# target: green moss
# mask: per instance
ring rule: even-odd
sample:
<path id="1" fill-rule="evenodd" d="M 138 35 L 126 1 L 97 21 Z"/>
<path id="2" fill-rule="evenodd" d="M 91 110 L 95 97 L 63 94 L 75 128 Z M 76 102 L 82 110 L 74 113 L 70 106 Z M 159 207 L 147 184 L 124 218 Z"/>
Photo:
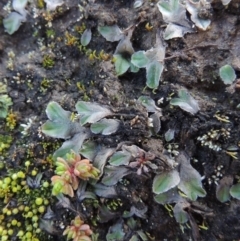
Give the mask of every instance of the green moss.
<path id="1" fill-rule="evenodd" d="M 74 29 L 77 33 L 82 34 L 84 34 L 82 33 L 86 30 L 86 26 L 85 23 L 82 23 L 82 25 L 78 25 L 74 26 Z"/>
<path id="2" fill-rule="evenodd" d="M 14 114 L 11 110 L 10 114 L 9 112 L 6 118 L 6 126 L 11 130 L 12 130 L 16 127 L 17 121 L 17 116 L 15 112 Z"/>
<path id="3" fill-rule="evenodd" d="M 45 5 L 44 0 L 37 0 L 37 8 L 42 9 L 43 9 Z"/>
<path id="4" fill-rule="evenodd" d="M 46 92 L 47 90 L 50 86 L 52 81 L 48 79 L 44 78 L 41 82 L 41 87 L 40 88 L 42 92 Z"/>
<path id="5" fill-rule="evenodd" d="M 47 37 L 50 38 L 54 38 L 56 33 L 55 32 L 53 29 L 47 29 L 46 32 Z"/>
<path id="6" fill-rule="evenodd" d="M 49 55 L 44 55 L 42 64 L 44 68 L 52 68 L 53 67 L 55 63 L 54 58 Z"/>
<path id="7" fill-rule="evenodd" d="M 83 83 L 79 82 L 76 83 L 76 84 L 79 91 L 82 92 L 86 92 L 86 89 Z"/>
<path id="8" fill-rule="evenodd" d="M 51 196 L 51 185 L 43 185 L 46 181 L 42 180 L 42 173 L 38 173 L 38 176 L 33 178 L 33 180 L 38 177 L 39 181 L 37 186 L 30 186 L 31 181 L 27 175 L 27 168 L 21 171 L 9 170 L 7 176 L 0 178 L 0 206 L 3 207 L 0 211 L 0 220 L 1 224 L 0 235 L 5 234 L 4 230 L 7 230 L 8 240 L 12 240 L 16 238 L 16 234 L 22 240 L 36 240 L 34 241 L 44 240 L 48 240 L 46 234 L 40 230 L 39 221 L 47 207 L 52 201 Z M 39 205 L 39 200 L 41 200 L 41 205 Z M 31 239 L 28 237 L 32 237 Z"/>
<path id="9" fill-rule="evenodd" d="M 11 136 L 1 135 L 0 136 L 0 154 L 2 154 L 11 146 L 12 140 L 13 140 Z"/>
<path id="10" fill-rule="evenodd" d="M 65 44 L 68 46 L 76 46 L 79 41 L 79 39 L 73 35 L 66 31 L 65 34 Z"/>

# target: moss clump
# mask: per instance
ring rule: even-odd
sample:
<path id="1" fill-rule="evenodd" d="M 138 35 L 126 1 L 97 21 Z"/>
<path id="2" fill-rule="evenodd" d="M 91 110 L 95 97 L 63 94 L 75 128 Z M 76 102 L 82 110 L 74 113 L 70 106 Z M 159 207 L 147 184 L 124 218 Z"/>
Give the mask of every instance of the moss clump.
<path id="1" fill-rule="evenodd" d="M 1 135 L 0 136 L 0 154 L 3 154 L 6 150 L 7 149 L 11 146 L 12 140 L 13 140 L 11 136 Z"/>
<path id="2" fill-rule="evenodd" d="M 65 44 L 68 46 L 76 46 L 79 41 L 79 39 L 73 35 L 68 32 L 65 32 Z"/>
<path id="3" fill-rule="evenodd" d="M 34 241 L 43 240 L 50 240 L 47 236 L 40 228 L 40 224 L 39 222 L 43 214 L 46 210 L 51 201 L 51 188 L 50 184 L 47 180 L 43 180 L 43 173 L 38 173 L 36 177 L 29 174 L 29 166 L 21 170 L 16 170 L 8 169 L 8 174 L 4 177 L 0 177 L 0 206 L 2 207 L 0 211 L 0 236 L 6 238 L 3 240 L 30 240 Z"/>
<path id="4" fill-rule="evenodd" d="M 12 130 L 16 127 L 17 121 L 17 117 L 16 113 L 11 112 L 9 113 L 8 114 L 6 118 L 6 126 L 11 130 Z"/>
<path id="5" fill-rule="evenodd" d="M 54 58 L 49 55 L 44 55 L 42 64 L 44 68 L 52 68 L 55 64 Z"/>
<path id="6" fill-rule="evenodd" d="M 47 29 L 46 32 L 47 37 L 50 38 L 54 38 L 56 34 L 54 30 L 52 29 Z"/>
<path id="7" fill-rule="evenodd" d="M 45 5 L 44 0 L 37 0 L 37 8 L 42 9 L 43 9 Z"/>

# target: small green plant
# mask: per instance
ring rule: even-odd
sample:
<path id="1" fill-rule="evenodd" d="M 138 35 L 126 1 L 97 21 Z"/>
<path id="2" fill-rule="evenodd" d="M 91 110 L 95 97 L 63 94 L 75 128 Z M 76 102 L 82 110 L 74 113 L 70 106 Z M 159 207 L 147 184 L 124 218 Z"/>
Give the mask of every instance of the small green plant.
<path id="1" fill-rule="evenodd" d="M 70 112 L 63 109 L 58 103 L 54 102 L 50 102 L 47 107 L 46 112 L 49 119 L 47 122 L 42 125 L 42 132 L 47 135 L 53 137 L 66 139 L 61 148 L 56 151 L 53 156 L 56 160 L 56 157 L 63 157 L 72 150 L 77 153 L 78 153 L 82 145 L 83 141 L 89 137 L 91 132 L 96 134 L 99 133 L 106 135 L 112 134 L 118 130 L 120 123 L 118 120 L 112 119 L 104 119 L 104 117 L 114 115 L 112 111 L 108 107 L 103 107 L 95 103 L 87 102 L 83 101 L 79 101 L 76 105 L 78 115 L 75 115 Z M 90 123 L 90 129 L 83 126 L 88 123 Z M 80 120 L 78 119 L 80 114 Z"/>
<path id="2" fill-rule="evenodd" d="M 78 216 L 73 220 L 71 221 L 71 225 L 66 228 L 63 233 L 63 235 L 67 235 L 67 240 L 72 239 L 74 240 L 72 241 L 92 241 L 92 239 L 90 237 L 93 233 L 89 226 L 90 225 L 84 224 L 84 221 Z"/>
<path id="3" fill-rule="evenodd" d="M 16 127 L 17 121 L 17 114 L 12 112 L 13 111 L 10 111 L 7 116 L 6 119 L 6 126 L 11 130 L 12 130 Z"/>
<path id="4" fill-rule="evenodd" d="M 226 65 L 222 66 L 219 70 L 219 74 L 221 78 L 225 85 L 231 84 L 236 80 L 236 76 L 235 71 L 232 67 L 231 65 Z"/>
<path id="5" fill-rule="evenodd" d="M 14 139 L 10 136 L 2 135 L 0 135 L 0 153 L 3 154 L 6 150 L 7 149 L 9 148 L 13 140 Z"/>
<path id="6" fill-rule="evenodd" d="M 52 29 L 47 29 L 46 32 L 47 37 L 50 38 L 54 38 L 56 34 L 54 30 Z"/>
<path id="7" fill-rule="evenodd" d="M 170 104 L 175 106 L 179 106 L 182 109 L 192 114 L 196 114 L 199 110 L 200 109 L 197 102 L 186 90 L 182 89 L 180 91 L 179 89 L 178 96 L 180 97 L 171 99 Z"/>
<path id="8" fill-rule="evenodd" d="M 44 55 L 42 64 L 44 68 L 52 68 L 53 67 L 55 63 L 54 58 L 47 54 L 48 55 Z"/>
<path id="9" fill-rule="evenodd" d="M 99 174 L 99 170 L 92 165 L 88 159 L 83 159 L 82 161 L 80 155 L 77 154 L 72 151 L 72 152 L 66 155 L 66 159 L 65 160 L 62 158 L 58 157 L 57 160 L 56 165 L 57 167 L 55 171 L 56 175 L 51 178 L 53 186 L 52 194 L 55 196 L 61 193 L 68 195 L 71 197 L 75 196 L 74 195 L 74 189 L 75 191 L 78 187 L 79 183 L 79 178 L 83 180 L 87 180 L 90 178 L 97 179 Z"/>

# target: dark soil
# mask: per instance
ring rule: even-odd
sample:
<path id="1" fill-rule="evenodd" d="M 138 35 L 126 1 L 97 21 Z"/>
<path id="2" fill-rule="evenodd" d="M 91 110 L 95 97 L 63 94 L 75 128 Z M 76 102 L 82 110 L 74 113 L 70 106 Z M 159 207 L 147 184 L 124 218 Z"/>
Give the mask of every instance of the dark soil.
<path id="1" fill-rule="evenodd" d="M 116 43 L 107 42 L 97 31 L 97 25 L 109 25 L 116 23 L 122 30 L 141 21 L 134 31 L 132 41 L 135 51 L 149 49 L 154 46 L 156 33 L 159 28 L 163 30 L 164 23 L 155 1 L 145 1 L 144 6 L 137 10 L 133 9 L 133 0 L 97 0 L 93 3 L 79 3 L 86 9 L 86 13 L 80 11 L 77 0 L 67 0 L 53 15 L 50 28 L 45 9 L 39 10 L 37 18 L 33 18 L 33 8 L 29 6 L 29 14 L 27 22 L 22 24 L 19 30 L 11 36 L 6 33 L 2 25 L 0 27 L 0 82 L 7 84 L 7 92 L 13 102 L 11 109 L 13 113 L 17 113 L 17 126 L 12 130 L 7 129 L 6 120 L 0 120 L 0 134 L 14 138 L 9 148 L 0 156 L 6 167 L 0 174 L 5 177 L 7 169 L 19 168 L 29 156 L 29 148 L 31 152 L 30 158 L 34 161 L 46 158 L 56 150 L 52 146 L 44 150 L 42 142 L 58 143 L 52 138 L 38 136 L 39 128 L 47 119 L 45 111 L 47 104 L 51 101 L 56 101 L 66 110 L 75 111 L 74 107 L 77 101 L 82 100 L 96 102 L 103 105 L 109 105 L 112 109 L 132 115 L 142 114 L 131 104 L 142 95 L 150 96 L 157 104 L 159 99 L 163 98 L 163 102 L 158 105 L 162 110 L 161 129 L 156 136 L 147 137 L 147 121 L 143 122 L 134 130 L 122 128 L 120 135 L 94 138 L 108 147 L 113 147 L 122 141 L 129 141 L 143 149 L 153 151 L 167 149 L 168 145 L 164 139 L 164 135 L 169 128 L 175 129 L 174 143 L 178 145 L 177 151 L 184 151 L 191 159 L 191 164 L 204 178 L 203 183 L 207 195 L 193 203 L 205 210 L 205 215 L 193 213 L 192 218 L 200 227 L 204 221 L 207 229 L 199 229 L 200 235 L 194 235 L 194 226 L 178 224 L 165 207 L 155 202 L 152 187 L 153 175 L 129 175 L 116 185 L 117 198 L 98 198 L 99 206 L 118 200 L 117 215 L 109 221 L 99 222 L 93 218 L 101 214 L 101 210 L 88 200 L 79 205 L 86 221 L 96 233 L 100 234 L 98 240 L 104 241 L 109 228 L 119 219 L 124 212 L 134 206 L 139 209 L 148 208 L 144 218 L 137 218 L 140 229 L 149 234 L 149 240 L 189 240 L 193 239 L 213 241 L 218 240 L 240 240 L 240 202 L 234 198 L 223 204 L 216 199 L 216 185 L 219 181 L 213 179 L 221 165 L 221 178 L 227 175 L 233 175 L 235 184 L 240 171 L 239 157 L 234 159 L 226 153 L 228 146 L 240 146 L 240 114 L 238 108 L 240 101 L 238 88 L 234 93 L 228 93 L 218 73 L 220 67 L 226 64 L 231 64 L 240 78 L 240 8 L 236 0 L 226 9 L 219 2 L 214 0 L 211 16 L 211 25 L 210 30 L 187 34 L 182 38 L 167 40 L 165 67 L 160 84 L 157 90 L 144 89 L 146 81 L 145 70 L 141 69 L 138 73 L 127 73 L 120 77 L 116 76 L 113 63 L 109 60 L 92 60 L 74 44 L 66 44 L 66 32 L 76 37 L 79 44 L 81 35 L 73 29 L 83 24 L 92 29 L 93 37 L 87 48 L 98 52 L 102 50 L 112 56 L 116 48 Z M 186 88 L 199 103 L 200 111 L 193 116 L 179 108 L 170 106 L 168 99 L 182 87 Z M 215 143 L 222 148 L 219 152 L 202 145 L 197 139 L 212 130 L 229 130 L 230 134 L 229 138 L 219 138 Z M 30 117 L 33 121 L 27 136 L 22 135 L 20 124 L 26 124 Z M 54 67 L 44 68 L 42 63 L 45 55 L 51 56 L 54 60 Z M 6 12 L 2 9 L 8 1 L 2 0 L 0 4 L 0 17 L 6 16 Z M 61 233 L 54 236 L 49 235 L 49 240 L 63 240 Z M 62 219 L 65 209 L 61 211 L 60 219 L 67 225 L 71 218 Z M 44 171 L 44 178 L 49 179 L 54 172 Z M 53 38 L 46 33 L 51 28 L 55 33 Z M 217 118 L 216 115 L 228 118 L 228 123 Z M 154 28 L 147 30 L 145 26 L 148 22 Z M 12 51 L 15 57 L 11 60 L 8 54 Z M 77 83 L 81 83 L 82 88 L 77 87 Z M 53 203 L 52 208 L 56 210 Z"/>

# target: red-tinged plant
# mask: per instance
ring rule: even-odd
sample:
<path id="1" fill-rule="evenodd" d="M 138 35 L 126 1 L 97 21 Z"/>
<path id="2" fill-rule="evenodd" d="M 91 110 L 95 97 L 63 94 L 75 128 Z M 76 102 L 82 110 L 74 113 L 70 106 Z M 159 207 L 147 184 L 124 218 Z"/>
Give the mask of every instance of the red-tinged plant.
<path id="1" fill-rule="evenodd" d="M 145 152 L 145 151 L 139 148 L 138 147 L 138 151 L 136 157 L 135 155 L 135 160 L 129 163 L 129 166 L 133 168 L 138 168 L 137 170 L 137 174 L 140 175 L 143 173 L 141 172 L 149 172 L 149 168 L 148 165 L 150 162 L 148 161 L 151 161 L 155 159 L 155 155 L 149 152 Z"/>
<path id="2" fill-rule="evenodd" d="M 61 193 L 66 194 L 64 195 L 69 195 L 71 197 L 75 196 L 74 195 L 73 187 L 72 187 L 71 183 L 62 176 L 58 176 L 56 175 L 51 178 L 51 180 L 53 185 L 52 194 L 53 195 L 55 196 Z M 75 188 L 74 190 L 76 190 Z"/>
<path id="3" fill-rule="evenodd" d="M 66 228 L 63 233 L 63 235 L 67 235 L 67 240 L 72 239 L 74 240 L 72 241 L 92 241 L 92 240 L 89 236 L 93 233 L 89 226 L 90 225 L 84 224 L 84 222 L 78 215 L 73 221 L 72 219 L 71 225 Z"/>
<path id="4" fill-rule="evenodd" d="M 88 180 L 90 178 L 94 178 L 94 179 L 98 178 L 98 176 L 100 172 L 97 168 L 93 167 L 93 166 L 88 159 L 83 159 L 75 164 L 74 173 L 75 175 L 84 180 Z"/>
<path id="5" fill-rule="evenodd" d="M 79 178 L 84 180 L 88 180 L 90 178 L 98 178 L 100 171 L 92 165 L 88 159 L 83 159 L 82 161 L 80 155 L 75 153 L 72 150 L 72 152 L 66 155 L 66 159 L 64 159 L 60 157 L 57 158 L 56 164 L 57 168 L 56 168 L 55 172 L 57 175 L 51 178 L 53 186 L 52 194 L 57 196 L 60 192 L 61 193 L 68 195 L 71 197 L 75 196 L 74 195 L 74 190 L 77 190 L 79 183 Z"/>

